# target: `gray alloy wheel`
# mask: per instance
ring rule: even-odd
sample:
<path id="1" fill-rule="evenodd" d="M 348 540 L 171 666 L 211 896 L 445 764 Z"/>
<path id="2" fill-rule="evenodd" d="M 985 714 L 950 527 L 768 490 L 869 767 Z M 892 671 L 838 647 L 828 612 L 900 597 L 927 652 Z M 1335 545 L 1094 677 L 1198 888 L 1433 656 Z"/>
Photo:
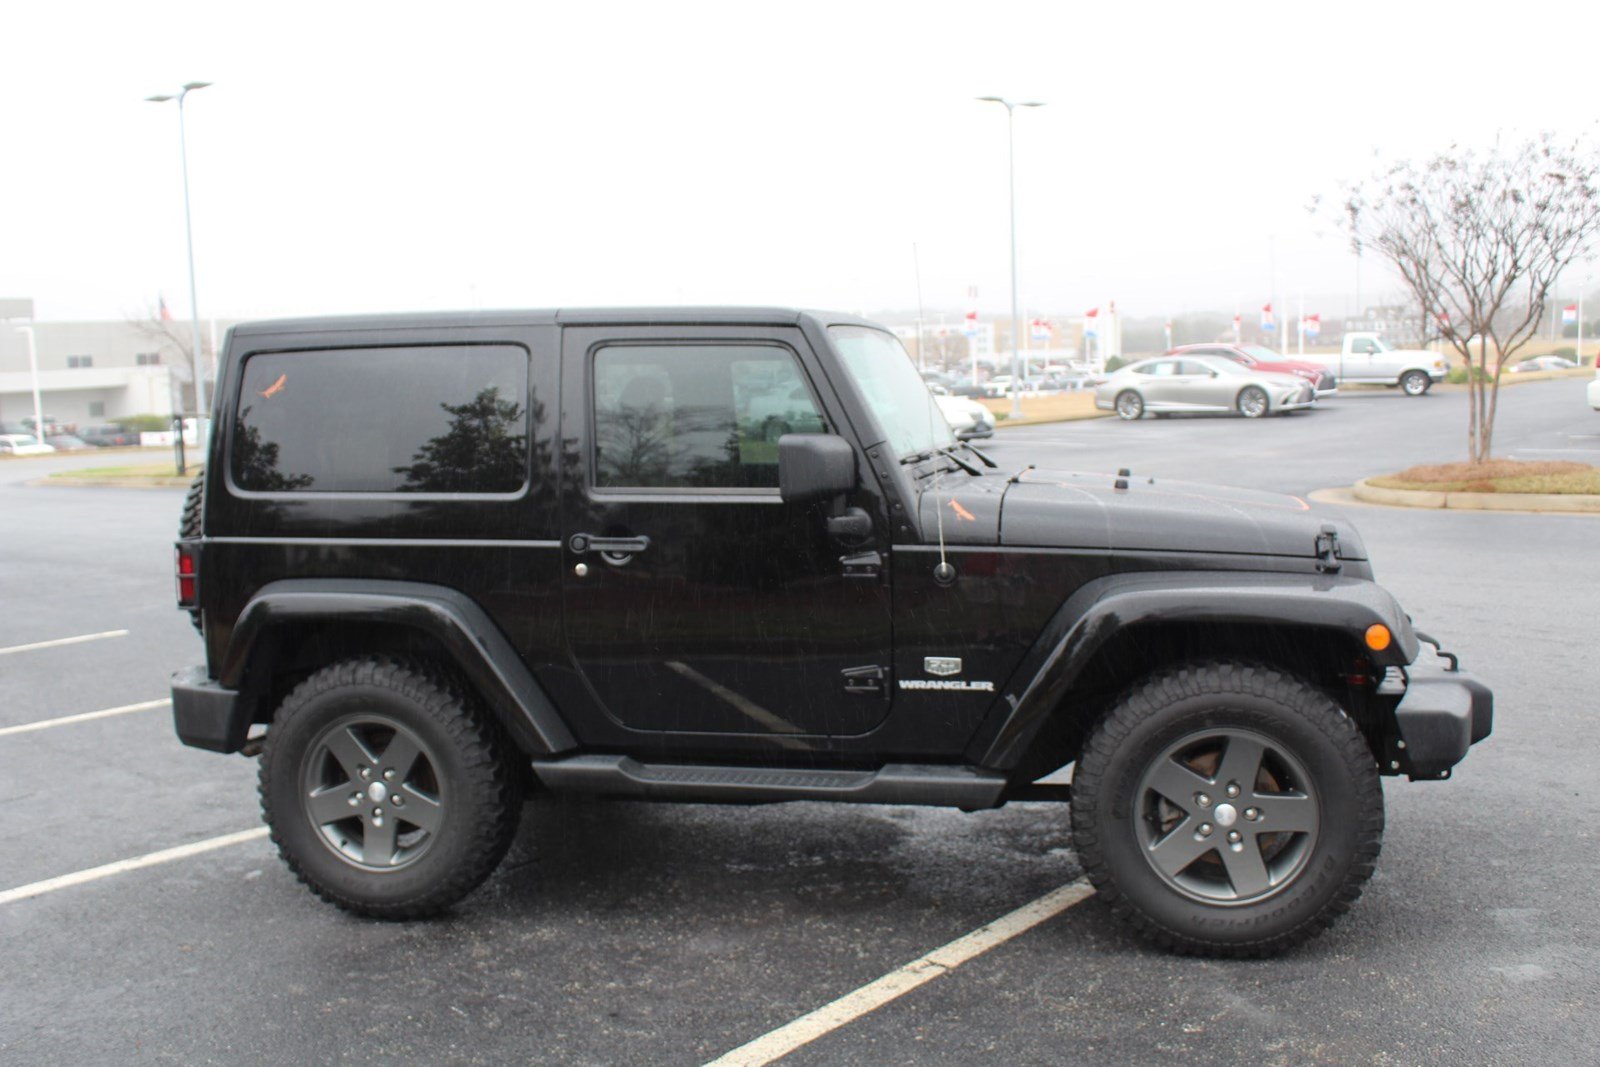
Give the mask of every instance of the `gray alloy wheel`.
<path id="1" fill-rule="evenodd" d="M 488 877 L 510 845 L 521 808 L 516 756 L 476 697 L 436 663 L 362 655 L 322 667 L 296 686 L 277 708 L 264 740 L 259 776 L 263 812 L 273 840 L 291 871 L 320 897 L 353 913 L 387 919 L 409 919 L 435 914 L 455 903 Z"/>
<path id="2" fill-rule="evenodd" d="M 1135 830 L 1150 866 L 1168 887 L 1199 902 L 1230 905 L 1255 903 L 1278 893 L 1303 870 L 1317 843 L 1320 816 L 1318 795 L 1308 772 L 1287 749 L 1259 733 L 1237 727 L 1199 730 L 1174 742 L 1149 765 L 1137 788 Z"/>
<path id="3" fill-rule="evenodd" d="M 1403 374 L 1400 385 L 1404 392 L 1409 396 L 1421 396 L 1427 393 L 1432 383 L 1427 373 L 1413 370 Z"/>
<path id="4" fill-rule="evenodd" d="M 1245 418 L 1258 418 L 1270 413 L 1270 402 L 1266 393 L 1257 386 L 1248 386 L 1239 393 L 1237 401 L 1237 409 Z"/>
<path id="5" fill-rule="evenodd" d="M 433 843 L 446 814 L 433 754 L 418 736 L 396 720 L 371 712 L 346 716 L 328 725 L 306 749 L 302 762 L 300 808 L 326 846 L 345 861 L 368 871 L 398 870 L 419 860 Z"/>
<path id="6" fill-rule="evenodd" d="M 1126 690 L 1094 727 L 1075 763 L 1071 812 L 1074 846 L 1086 873 L 1112 911 L 1149 940 L 1179 952 L 1229 957 L 1268 956 L 1313 938 L 1349 907 L 1370 875 L 1380 847 L 1383 824 L 1382 790 L 1372 749 L 1352 719 L 1319 688 L 1269 665 L 1217 660 L 1162 669 Z"/>
<path id="7" fill-rule="evenodd" d="M 1145 406 L 1141 396 L 1135 392 L 1130 390 L 1120 393 L 1116 399 L 1115 406 L 1118 416 L 1127 421 L 1136 421 L 1143 415 Z"/>

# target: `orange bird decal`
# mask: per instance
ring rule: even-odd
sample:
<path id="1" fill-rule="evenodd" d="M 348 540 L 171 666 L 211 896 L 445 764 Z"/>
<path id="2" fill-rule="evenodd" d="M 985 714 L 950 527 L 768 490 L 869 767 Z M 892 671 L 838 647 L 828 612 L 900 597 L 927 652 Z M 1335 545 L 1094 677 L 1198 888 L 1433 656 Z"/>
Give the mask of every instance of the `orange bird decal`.
<path id="1" fill-rule="evenodd" d="M 956 513 L 959 519 L 966 521 L 975 521 L 975 516 L 958 502 L 952 498 L 948 503 Z"/>
<path id="2" fill-rule="evenodd" d="M 264 398 L 270 398 L 276 395 L 283 390 L 286 384 L 286 373 L 280 375 L 268 388 L 259 394 Z"/>

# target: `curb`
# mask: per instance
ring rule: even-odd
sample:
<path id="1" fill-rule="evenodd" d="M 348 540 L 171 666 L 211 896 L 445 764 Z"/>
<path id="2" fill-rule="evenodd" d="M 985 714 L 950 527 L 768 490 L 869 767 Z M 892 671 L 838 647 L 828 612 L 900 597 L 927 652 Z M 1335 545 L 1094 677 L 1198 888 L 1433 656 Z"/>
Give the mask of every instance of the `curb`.
<path id="1" fill-rule="evenodd" d="M 1404 507 L 1477 511 L 1503 511 L 1545 513 L 1600 514 L 1600 495 L 1580 494 L 1531 494 L 1464 492 L 1448 492 L 1425 490 L 1401 490 L 1374 486 L 1364 479 L 1352 486 L 1353 496 L 1365 503 Z"/>
<path id="2" fill-rule="evenodd" d="M 71 479 L 46 477 L 23 483 L 30 487 L 76 488 L 131 488 L 140 489 L 185 488 L 190 484 L 191 478 L 179 479 L 134 478 L 120 479 Z"/>

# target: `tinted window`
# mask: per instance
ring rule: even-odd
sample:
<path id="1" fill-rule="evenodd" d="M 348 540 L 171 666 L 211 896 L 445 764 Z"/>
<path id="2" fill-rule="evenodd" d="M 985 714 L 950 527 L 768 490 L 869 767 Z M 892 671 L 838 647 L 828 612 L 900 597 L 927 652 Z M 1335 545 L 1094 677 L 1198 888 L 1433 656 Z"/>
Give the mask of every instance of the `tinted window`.
<path id="1" fill-rule="evenodd" d="M 593 367 L 596 486 L 607 487 L 698 488 L 777 487 L 777 440 L 783 433 L 825 433 L 826 427 L 792 353 L 782 347 L 757 345 L 658 345 L 605 347 L 596 353 Z"/>
<path id="2" fill-rule="evenodd" d="M 507 344 L 360 349 L 258 354 L 246 360 L 232 439 L 232 474 L 237 485 L 246 490 L 479 493 L 515 492 L 526 482 L 528 447 L 528 358 L 525 349 Z"/>

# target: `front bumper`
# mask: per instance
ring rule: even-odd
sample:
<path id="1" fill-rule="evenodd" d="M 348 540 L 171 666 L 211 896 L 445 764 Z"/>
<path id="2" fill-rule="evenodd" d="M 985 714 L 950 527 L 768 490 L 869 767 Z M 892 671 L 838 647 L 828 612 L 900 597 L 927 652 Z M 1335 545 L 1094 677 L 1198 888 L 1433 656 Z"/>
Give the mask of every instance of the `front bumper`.
<path id="1" fill-rule="evenodd" d="M 1472 745 L 1490 736 L 1493 720 L 1493 695 L 1488 686 L 1471 674 L 1441 666 L 1415 663 L 1405 668 L 1407 687 L 1394 712 L 1399 732 L 1405 770 L 1412 779 L 1448 778 L 1451 768 L 1465 756 Z"/>
<path id="2" fill-rule="evenodd" d="M 183 743 L 190 746 L 223 753 L 237 752 L 244 746 L 251 723 L 250 709 L 237 691 L 225 688 L 212 679 L 204 666 L 194 666 L 176 671 L 171 678 L 171 701 L 176 733 Z"/>

